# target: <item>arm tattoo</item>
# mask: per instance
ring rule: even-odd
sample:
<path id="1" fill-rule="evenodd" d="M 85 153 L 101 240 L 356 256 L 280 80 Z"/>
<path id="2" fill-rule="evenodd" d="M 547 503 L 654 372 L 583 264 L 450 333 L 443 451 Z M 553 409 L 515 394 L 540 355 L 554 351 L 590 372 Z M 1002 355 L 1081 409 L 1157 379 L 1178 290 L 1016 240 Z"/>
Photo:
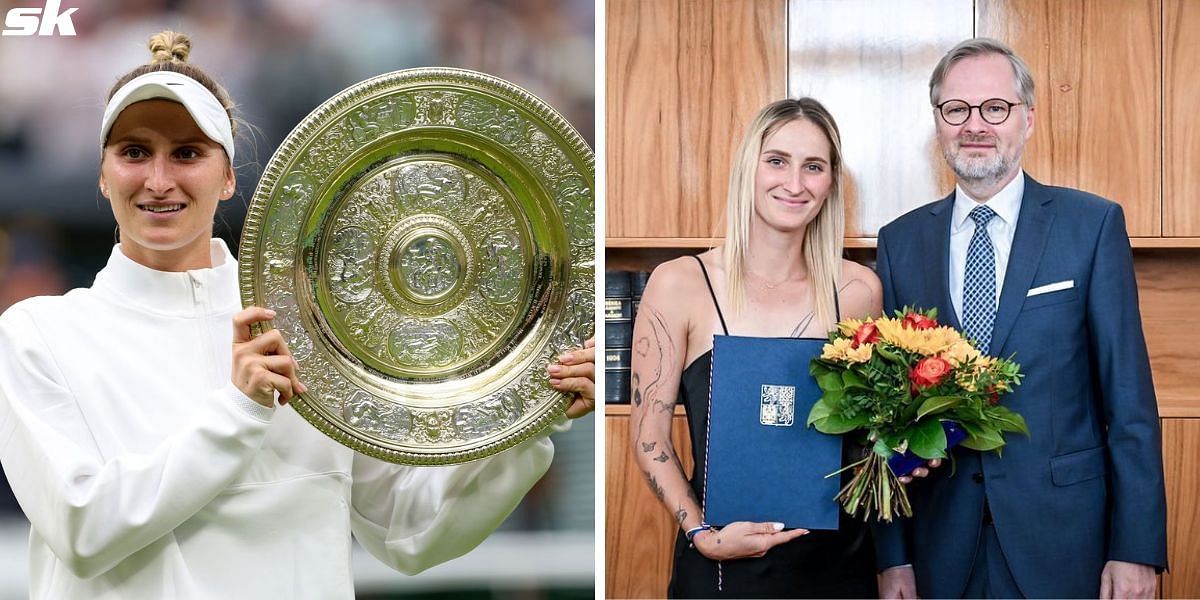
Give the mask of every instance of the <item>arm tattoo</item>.
<path id="1" fill-rule="evenodd" d="M 643 474 L 652 490 L 660 502 L 664 501 L 665 493 L 663 489 L 656 479 L 655 476 L 647 471 L 643 471 Z"/>
<path id="2" fill-rule="evenodd" d="M 660 412 L 672 412 L 674 407 L 674 399 L 665 399 L 660 397 L 660 391 L 664 383 L 664 376 L 668 365 L 674 364 L 674 341 L 667 326 L 666 320 L 662 313 L 652 307 L 648 307 L 650 311 L 650 322 L 657 346 L 658 359 L 657 364 L 654 368 L 653 379 L 645 385 L 645 399 L 649 399 Z"/>
<path id="3" fill-rule="evenodd" d="M 680 503 L 675 514 L 675 518 L 678 524 L 682 524 L 687 517 L 688 513 Z"/>
<path id="4" fill-rule="evenodd" d="M 641 408 L 645 400 L 655 408 L 654 413 L 667 413 L 667 420 L 674 409 L 674 399 L 661 398 L 667 375 L 674 363 L 675 346 L 664 316 L 652 306 L 642 305 L 641 309 L 650 325 L 650 333 L 641 337 L 635 342 L 634 350 L 639 357 L 639 368 L 631 374 L 633 404 Z M 657 449 L 657 440 L 646 441 L 644 436 L 647 412 L 642 412 L 636 425 L 635 437 L 643 453 L 649 454 Z M 649 486 L 659 501 L 665 503 L 665 491 L 658 481 L 656 475 L 644 469 L 643 474 Z M 673 458 L 673 452 L 667 452 L 670 442 L 668 437 L 658 455 L 651 460 L 664 464 Z M 675 515 L 680 524 L 687 514 L 681 504 Z"/>

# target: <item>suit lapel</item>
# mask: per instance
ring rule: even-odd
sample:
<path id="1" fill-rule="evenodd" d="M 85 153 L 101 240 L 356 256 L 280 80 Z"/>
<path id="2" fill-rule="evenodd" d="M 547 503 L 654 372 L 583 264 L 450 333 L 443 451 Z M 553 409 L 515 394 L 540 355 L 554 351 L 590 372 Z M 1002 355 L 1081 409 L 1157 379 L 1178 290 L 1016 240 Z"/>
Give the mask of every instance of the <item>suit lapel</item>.
<path id="1" fill-rule="evenodd" d="M 1054 214 L 1049 208 L 1053 198 L 1049 190 L 1026 175 L 1025 188 L 1000 300 L 994 323 L 991 344 L 992 354 L 999 356 L 1024 302 L 1044 251 Z"/>
<path id="2" fill-rule="evenodd" d="M 949 196 L 934 204 L 929 210 L 933 220 L 932 235 L 923 236 L 925 251 L 921 255 L 935 257 L 934 285 L 938 292 L 938 321 L 960 330 L 959 320 L 952 303 L 949 288 L 949 250 L 950 232 L 955 192 L 952 191 Z"/>

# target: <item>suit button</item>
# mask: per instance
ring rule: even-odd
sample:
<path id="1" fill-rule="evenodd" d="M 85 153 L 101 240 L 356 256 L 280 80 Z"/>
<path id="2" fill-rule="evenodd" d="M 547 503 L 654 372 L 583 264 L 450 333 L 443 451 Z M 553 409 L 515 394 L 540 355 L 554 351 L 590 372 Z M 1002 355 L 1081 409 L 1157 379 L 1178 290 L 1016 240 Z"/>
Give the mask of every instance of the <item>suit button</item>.
<path id="1" fill-rule="evenodd" d="M 976 473 L 972 474 L 972 480 L 976 483 L 981 485 L 984 481 L 984 477 L 982 473 Z"/>

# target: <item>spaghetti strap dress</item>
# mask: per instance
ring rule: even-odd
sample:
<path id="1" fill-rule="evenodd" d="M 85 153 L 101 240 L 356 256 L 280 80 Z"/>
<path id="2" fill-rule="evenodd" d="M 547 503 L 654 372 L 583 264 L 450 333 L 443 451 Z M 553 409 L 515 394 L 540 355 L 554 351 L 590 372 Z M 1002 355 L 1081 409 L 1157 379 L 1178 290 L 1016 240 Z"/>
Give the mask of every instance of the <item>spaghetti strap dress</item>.
<path id="1" fill-rule="evenodd" d="M 837 531 L 816 531 L 771 549 L 762 557 L 717 562 L 705 557 L 688 542 L 680 531 L 677 536 L 668 596 L 674 598 L 878 598 L 875 571 L 874 553 L 868 526 L 842 512 Z M 692 442 L 694 476 L 689 482 L 696 497 L 703 504 L 711 359 L 710 351 L 699 357 L 686 367 L 682 375 L 677 402 L 684 404 Z M 724 332 L 729 334 L 704 265 L 699 263 Z M 844 452 L 853 452 L 848 442 Z"/>

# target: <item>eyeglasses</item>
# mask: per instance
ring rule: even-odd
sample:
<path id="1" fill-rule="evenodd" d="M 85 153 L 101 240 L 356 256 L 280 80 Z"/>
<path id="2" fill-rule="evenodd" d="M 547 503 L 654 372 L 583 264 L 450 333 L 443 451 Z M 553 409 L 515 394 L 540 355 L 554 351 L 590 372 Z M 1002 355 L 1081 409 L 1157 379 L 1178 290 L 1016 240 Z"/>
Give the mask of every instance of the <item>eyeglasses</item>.
<path id="1" fill-rule="evenodd" d="M 978 109 L 981 118 L 987 123 L 994 125 L 1000 125 L 1008 119 L 1011 113 L 1011 107 L 1024 104 L 1020 102 L 1010 102 L 1001 98 L 987 99 L 979 105 L 970 105 L 965 101 L 958 99 L 947 100 L 936 106 L 943 120 L 951 126 L 960 126 L 969 120 L 972 109 Z"/>

